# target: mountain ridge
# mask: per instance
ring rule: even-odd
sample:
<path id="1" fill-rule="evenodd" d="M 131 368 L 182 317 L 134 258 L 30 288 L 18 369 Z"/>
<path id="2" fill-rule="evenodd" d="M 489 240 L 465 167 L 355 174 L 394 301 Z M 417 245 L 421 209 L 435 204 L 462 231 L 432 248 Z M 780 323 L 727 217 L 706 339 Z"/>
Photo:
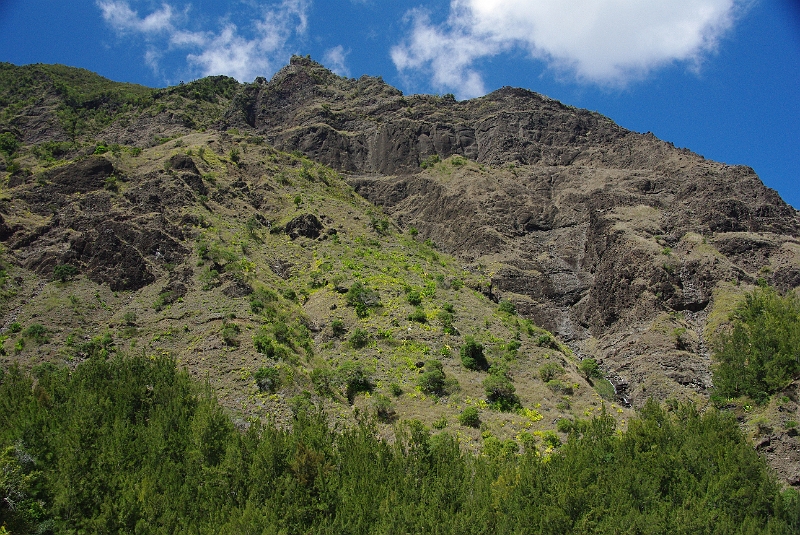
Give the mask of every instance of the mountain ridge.
<path id="1" fill-rule="evenodd" d="M 264 364 L 263 353 L 217 340 L 224 329 L 258 333 L 266 322 L 246 302 L 259 287 L 276 288 L 295 299 L 276 296 L 274 302 L 290 311 L 281 321 L 331 362 L 307 362 L 308 370 L 336 368 L 335 352 L 380 363 L 375 372 L 387 384 L 400 367 L 383 363 L 386 351 L 400 359 L 401 350 L 381 338 L 381 332 L 414 332 L 402 344 L 422 343 L 430 352 L 406 356 L 416 365 L 464 338 L 442 333 L 440 297 L 422 301 L 426 322 L 415 322 L 403 288 L 431 288 L 454 301 L 463 334 L 481 335 L 500 363 L 510 339 L 518 335 L 527 361 L 509 360 L 524 405 L 549 396 L 540 411 L 553 422 L 571 413 L 536 378 L 536 368 L 556 352 L 572 383 L 581 384 L 589 396 L 574 405 L 590 406 L 591 384 L 578 375 L 580 359 L 595 359 L 616 390 L 617 402 L 640 407 L 650 397 L 688 399 L 705 404 L 711 385 L 711 344 L 738 296 L 764 282 L 788 292 L 800 285 L 800 216 L 747 167 L 720 164 L 647 134 L 630 132 L 597 113 L 573 108 L 528 90 L 506 87 L 479 98 L 460 102 L 449 96 L 404 95 L 378 78 L 343 79 L 308 58 L 295 57 L 271 79 L 241 85 L 226 77 L 212 77 L 161 90 L 116 84 L 59 66 L 2 67 L 0 131 L 11 134 L 16 144 L 1 166 L 9 178 L 0 205 L 0 235 L 7 249 L 9 270 L 21 270 L 3 309 L 6 327 L 21 313 L 29 322 L 47 316 L 36 301 L 42 293 L 73 310 L 81 307 L 53 297 L 72 283 L 120 312 L 82 311 L 99 327 L 125 330 L 120 311 L 135 301 L 139 328 L 148 334 L 147 350 L 168 350 L 198 371 L 218 373 L 228 407 L 241 407 L 257 388 L 252 380 L 236 383 L 234 365 L 203 363 L 207 354 L 242 356 L 242 376 Z M 354 281 L 382 285 L 383 312 L 357 318 L 341 296 Z M 493 309 L 503 302 L 570 345 L 548 347 L 543 330 L 529 330 Z M 363 330 L 372 337 L 367 349 L 352 348 L 330 330 L 333 316 L 350 331 Z M 786 444 L 794 461 L 781 461 L 785 480 L 800 475 L 800 454 L 795 439 L 783 433 L 773 442 Z M 457 376 L 470 397 L 481 396 L 478 378 L 442 356 L 447 374 Z M 55 346 L 43 351 L 23 349 L 12 359 L 61 359 Z M 73 265 L 81 275 L 73 282 L 49 282 L 57 266 Z M 315 389 L 312 378 L 291 366 L 298 378 L 290 393 Z M 264 410 L 286 413 L 288 393 L 279 400 L 259 400 Z M 403 245 L 422 260 L 393 261 Z M 468 298 L 451 288 L 458 279 L 477 292 Z M 52 320 L 64 340 L 77 324 Z M 420 412 L 419 399 L 410 399 L 400 413 Z M 410 369 L 397 376 L 407 388 L 415 382 Z M 412 269 L 402 276 L 392 270 L 405 263 Z M 204 347 L 201 358 L 181 346 Z M 205 305 L 220 311 L 194 314 Z"/>

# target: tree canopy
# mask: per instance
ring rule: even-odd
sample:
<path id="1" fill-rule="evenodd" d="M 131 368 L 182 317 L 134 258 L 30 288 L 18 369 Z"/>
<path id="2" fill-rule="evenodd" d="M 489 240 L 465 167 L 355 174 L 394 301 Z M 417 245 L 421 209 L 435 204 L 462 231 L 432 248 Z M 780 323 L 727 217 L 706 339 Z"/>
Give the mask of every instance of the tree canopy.
<path id="1" fill-rule="evenodd" d="M 0 525 L 12 533 L 457 533 L 461 534 L 516 533 L 797 533 L 800 528 L 800 500 L 795 490 L 782 491 L 759 456 L 745 440 L 732 416 L 712 410 L 702 415 L 690 404 L 669 412 L 651 401 L 623 434 L 615 430 L 614 420 L 604 412 L 586 425 L 576 426 L 566 444 L 545 456 L 526 439 L 524 451 L 487 440 L 482 455 L 466 453 L 452 434 L 433 434 L 418 421 L 398 425 L 396 442 L 383 441 L 368 421 L 346 430 L 330 430 L 323 414 L 313 409 L 297 411 L 290 430 L 255 421 L 236 427 L 205 386 L 197 385 L 169 359 L 96 354 L 72 370 L 43 365 L 30 375 L 13 366 L 0 377 L 0 479 Z"/>

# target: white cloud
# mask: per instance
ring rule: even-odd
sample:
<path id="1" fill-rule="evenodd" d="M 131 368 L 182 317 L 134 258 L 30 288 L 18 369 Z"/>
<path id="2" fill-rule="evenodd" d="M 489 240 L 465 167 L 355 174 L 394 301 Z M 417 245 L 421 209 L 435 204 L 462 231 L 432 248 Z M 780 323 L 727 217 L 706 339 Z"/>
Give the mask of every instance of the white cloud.
<path id="1" fill-rule="evenodd" d="M 251 27 L 241 29 L 234 23 L 227 21 L 218 32 L 206 30 L 198 31 L 183 27 L 188 17 L 182 16 L 171 6 L 165 3 L 156 11 L 142 18 L 125 0 L 98 0 L 97 4 L 105 21 L 121 35 L 137 34 L 147 42 L 145 61 L 155 72 L 159 71 L 159 63 L 168 52 L 185 53 L 185 60 L 203 76 L 225 74 L 244 82 L 252 81 L 256 76 L 270 76 L 278 65 L 283 64 L 289 56 L 288 48 L 290 40 L 305 33 L 308 25 L 307 16 L 311 0 L 286 0 L 260 8 Z"/>
<path id="2" fill-rule="evenodd" d="M 130 6 L 127 2 L 119 1 L 108 1 L 98 0 L 97 5 L 101 9 L 104 20 L 116 30 L 122 32 L 137 32 L 149 34 L 172 30 L 171 20 L 173 16 L 172 8 L 169 5 L 163 4 L 161 9 L 152 13 L 144 18 L 139 18 L 138 13 L 130 8 Z"/>
<path id="3" fill-rule="evenodd" d="M 346 51 L 342 45 L 337 46 L 329 49 L 324 53 L 323 62 L 327 67 L 338 75 L 348 77 L 350 76 L 350 72 L 346 65 L 346 57 L 350 54 L 350 50 Z"/>
<path id="4" fill-rule="evenodd" d="M 750 0 L 451 0 L 449 17 L 443 24 L 435 25 L 420 11 L 410 12 L 411 34 L 390 52 L 398 70 L 431 72 L 435 86 L 459 90 L 460 96 L 476 96 L 483 93 L 482 77 L 473 66 L 476 61 L 513 49 L 522 49 L 560 73 L 567 73 L 581 81 L 609 86 L 620 86 L 646 75 L 654 69 L 676 61 L 699 64 L 705 54 L 714 51 L 721 37 L 730 29 L 739 13 Z"/>
<path id="5" fill-rule="evenodd" d="M 479 73 L 470 66 L 477 58 L 497 54 L 503 47 L 502 43 L 490 39 L 476 40 L 458 20 L 452 19 L 449 28 L 443 29 L 431 25 L 428 14 L 420 10 L 415 10 L 409 13 L 413 26 L 410 39 L 403 44 L 392 48 L 391 57 L 397 69 L 401 71 L 431 69 L 434 86 L 441 89 L 458 89 L 460 95 L 470 97 L 485 93 L 483 82 Z"/>

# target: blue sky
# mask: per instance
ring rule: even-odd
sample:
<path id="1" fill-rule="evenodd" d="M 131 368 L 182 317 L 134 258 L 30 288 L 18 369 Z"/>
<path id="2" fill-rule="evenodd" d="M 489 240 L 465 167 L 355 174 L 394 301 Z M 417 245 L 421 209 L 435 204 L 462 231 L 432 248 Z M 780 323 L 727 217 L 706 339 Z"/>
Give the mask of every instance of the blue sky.
<path id="1" fill-rule="evenodd" d="M 374 0 L 69 0 L 0 0 L 0 60 L 17 64 L 58 63 L 89 69 L 109 78 L 160 87 L 212 74 L 227 74 L 247 83 L 257 76 L 271 77 L 294 53 L 307 55 L 345 76 L 378 75 L 407 93 L 454 93 L 459 98 L 475 97 L 506 85 L 525 87 L 577 107 L 600 111 L 628 129 L 651 132 L 663 139 L 724 163 L 749 165 L 790 204 L 800 208 L 800 4 L 797 0 L 442 0 L 433 2 Z"/>

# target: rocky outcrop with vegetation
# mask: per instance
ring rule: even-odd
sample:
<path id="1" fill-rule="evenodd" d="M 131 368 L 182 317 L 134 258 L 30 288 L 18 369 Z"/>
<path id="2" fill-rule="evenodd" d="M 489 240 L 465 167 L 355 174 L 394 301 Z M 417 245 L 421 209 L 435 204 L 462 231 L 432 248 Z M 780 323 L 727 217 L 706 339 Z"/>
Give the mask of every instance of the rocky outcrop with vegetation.
<path id="1" fill-rule="evenodd" d="M 577 109 L 524 89 L 504 88 L 480 98 L 458 102 L 452 96 L 406 95 L 375 77 L 341 78 L 307 58 L 296 57 L 272 78 L 241 85 L 228 77 L 212 77 L 160 90 L 112 82 L 86 71 L 59 66 L 0 66 L 0 240 L 2 244 L 2 364 L 75 366 L 99 353 L 165 355 L 207 381 L 242 427 L 248 418 L 270 418 L 286 426 L 301 405 L 324 407 L 332 423 L 351 423 L 364 413 L 377 417 L 379 433 L 392 439 L 395 422 L 413 418 L 436 430 L 457 428 L 463 448 L 477 450 L 489 435 L 508 441 L 529 432 L 544 452 L 548 432 L 565 442 L 572 424 L 605 408 L 620 427 L 649 400 L 722 407 L 735 413 L 763 450 L 786 482 L 800 483 L 800 450 L 794 430 L 800 418 L 793 371 L 765 398 L 712 398 L 717 344 L 735 325 L 734 315 L 743 298 L 761 285 L 787 296 L 800 285 L 800 216 L 748 168 L 717 163 L 644 133 L 629 132 L 597 113 Z"/>

